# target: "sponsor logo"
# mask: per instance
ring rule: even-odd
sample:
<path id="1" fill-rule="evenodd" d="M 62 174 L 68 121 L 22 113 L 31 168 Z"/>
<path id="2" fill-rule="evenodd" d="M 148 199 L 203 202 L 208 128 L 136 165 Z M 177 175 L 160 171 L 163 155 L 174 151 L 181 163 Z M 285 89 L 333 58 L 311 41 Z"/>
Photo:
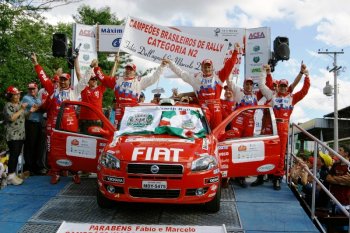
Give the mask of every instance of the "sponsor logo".
<path id="1" fill-rule="evenodd" d="M 205 180 L 205 184 L 217 183 L 219 181 L 219 177 L 212 177 L 210 178 L 206 178 Z"/>
<path id="2" fill-rule="evenodd" d="M 254 73 L 260 73 L 261 72 L 261 68 L 259 67 L 260 68 L 255 68 L 251 69 L 251 72 Z"/>
<path id="3" fill-rule="evenodd" d="M 218 174 L 220 171 L 220 169 L 215 169 L 213 172 L 213 174 Z"/>
<path id="4" fill-rule="evenodd" d="M 176 148 L 154 147 L 156 148 L 150 147 L 135 147 L 133 151 L 131 160 L 134 161 L 141 160 L 141 159 L 146 160 L 161 161 L 159 160 L 178 162 L 180 153 L 184 151 L 184 149 Z"/>
<path id="5" fill-rule="evenodd" d="M 222 171 L 221 173 L 223 178 L 227 177 L 227 171 Z"/>
<path id="6" fill-rule="evenodd" d="M 228 146 L 218 146 L 218 148 L 219 150 L 223 150 L 228 149 Z"/>
<path id="7" fill-rule="evenodd" d="M 246 151 L 247 149 L 247 147 L 243 145 L 241 145 L 238 147 L 238 151 Z"/>
<path id="8" fill-rule="evenodd" d="M 124 178 L 122 177 L 106 176 L 105 176 L 102 178 L 106 181 L 114 183 L 124 184 Z"/>
<path id="9" fill-rule="evenodd" d="M 248 40 L 249 39 L 258 39 L 265 38 L 265 36 L 263 32 L 253 32 L 255 33 L 250 33 Z"/>
<path id="10" fill-rule="evenodd" d="M 150 169 L 151 173 L 153 174 L 157 174 L 159 172 L 160 168 L 156 165 L 152 165 Z"/>
<path id="11" fill-rule="evenodd" d="M 90 56 L 88 54 L 84 54 L 83 57 L 84 61 L 89 61 L 90 60 Z"/>
<path id="12" fill-rule="evenodd" d="M 253 47 L 253 51 L 256 52 L 260 51 L 260 46 L 259 45 L 256 45 Z"/>
<path id="13" fill-rule="evenodd" d="M 220 161 L 223 163 L 231 162 L 230 161 L 230 159 L 224 159 Z"/>
<path id="14" fill-rule="evenodd" d="M 273 170 L 275 167 L 275 165 L 271 164 L 267 164 L 263 165 L 257 168 L 257 171 L 260 172 L 267 172 Z"/>
<path id="15" fill-rule="evenodd" d="M 79 141 L 76 139 L 75 139 L 71 141 L 71 145 L 78 146 L 79 145 Z"/>
<path id="16" fill-rule="evenodd" d="M 223 166 L 222 164 L 220 168 L 223 169 L 228 169 L 228 164 L 223 164 Z"/>
<path id="17" fill-rule="evenodd" d="M 58 165 L 62 167 L 68 167 L 72 166 L 72 162 L 70 160 L 66 159 L 59 159 L 61 160 L 57 160 L 56 163 Z"/>
<path id="18" fill-rule="evenodd" d="M 256 63 L 258 63 L 260 61 L 260 57 L 258 56 L 257 56 L 253 58 L 253 62 Z"/>
<path id="19" fill-rule="evenodd" d="M 121 34 L 123 33 L 123 29 L 111 28 L 101 28 L 101 33 L 103 33 L 110 34 L 108 33 L 114 34 L 118 33 Z"/>
<path id="20" fill-rule="evenodd" d="M 121 42 L 121 38 L 117 38 L 113 40 L 112 45 L 114 47 L 120 47 Z"/>
<path id="21" fill-rule="evenodd" d="M 90 49 L 90 44 L 89 43 L 85 43 L 83 46 L 84 49 L 86 50 Z"/>
<path id="22" fill-rule="evenodd" d="M 221 157 L 228 156 L 229 154 L 229 152 L 220 152 L 219 155 Z"/>
<path id="23" fill-rule="evenodd" d="M 95 38 L 96 36 L 94 31 L 81 29 L 79 33 L 80 36 L 92 37 Z"/>
<path id="24" fill-rule="evenodd" d="M 129 117 L 127 120 L 127 125 L 128 127 L 139 128 L 143 128 L 149 126 L 153 122 L 154 118 L 152 114 L 140 113 L 138 113 L 134 115 Z"/>
<path id="25" fill-rule="evenodd" d="M 214 34 L 217 38 L 220 32 L 220 28 L 216 28 L 214 31 Z"/>

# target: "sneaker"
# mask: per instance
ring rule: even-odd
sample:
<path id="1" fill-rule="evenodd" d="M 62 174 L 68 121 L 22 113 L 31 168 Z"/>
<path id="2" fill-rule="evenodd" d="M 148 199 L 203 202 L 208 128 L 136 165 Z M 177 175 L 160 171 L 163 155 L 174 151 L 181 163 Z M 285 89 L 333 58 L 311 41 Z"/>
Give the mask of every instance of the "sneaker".
<path id="1" fill-rule="evenodd" d="M 237 178 L 237 181 L 240 187 L 241 186 L 243 188 L 247 188 L 247 186 L 248 186 L 246 181 L 245 178 L 246 177 L 241 177 Z"/>
<path id="2" fill-rule="evenodd" d="M 73 182 L 76 184 L 80 184 L 81 182 L 81 180 L 79 174 L 74 174 L 72 178 Z"/>
<path id="3" fill-rule="evenodd" d="M 50 183 L 53 184 L 57 184 L 59 182 L 60 178 L 61 177 L 57 174 L 52 174 L 51 177 Z"/>
<path id="4" fill-rule="evenodd" d="M 24 180 L 25 179 L 26 179 L 31 175 L 30 171 L 25 171 L 21 173 L 21 175 L 20 173 L 18 177 Z"/>
<path id="5" fill-rule="evenodd" d="M 1 180 L 1 189 L 5 188 L 7 185 L 7 178 L 5 175 Z"/>
<path id="6" fill-rule="evenodd" d="M 276 178 L 273 182 L 273 186 L 274 190 L 278 190 L 277 191 L 281 189 L 281 185 L 280 184 L 281 180 L 277 178 L 277 180 Z"/>
<path id="7" fill-rule="evenodd" d="M 21 185 L 23 182 L 23 180 L 15 175 L 15 173 L 13 173 L 9 175 L 7 179 L 7 184 L 10 185 Z"/>

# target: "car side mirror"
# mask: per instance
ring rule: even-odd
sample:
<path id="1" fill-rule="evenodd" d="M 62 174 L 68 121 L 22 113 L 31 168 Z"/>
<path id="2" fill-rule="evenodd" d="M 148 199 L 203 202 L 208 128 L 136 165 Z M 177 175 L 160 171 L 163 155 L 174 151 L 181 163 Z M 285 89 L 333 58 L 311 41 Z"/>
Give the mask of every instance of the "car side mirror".
<path id="1" fill-rule="evenodd" d="M 92 135 L 96 135 L 99 136 L 97 135 L 104 137 L 106 137 L 110 135 L 110 131 L 104 129 L 99 126 L 91 126 L 89 127 L 88 128 L 88 133 Z"/>

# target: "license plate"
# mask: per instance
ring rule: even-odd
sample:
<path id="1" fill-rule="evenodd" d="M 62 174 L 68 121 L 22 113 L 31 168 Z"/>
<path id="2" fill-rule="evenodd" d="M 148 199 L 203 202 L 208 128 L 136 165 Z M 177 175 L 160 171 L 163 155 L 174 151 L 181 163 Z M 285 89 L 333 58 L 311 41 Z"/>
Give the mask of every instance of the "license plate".
<path id="1" fill-rule="evenodd" d="M 161 190 L 167 189 L 167 182 L 165 181 L 142 181 L 142 189 L 146 189 Z"/>

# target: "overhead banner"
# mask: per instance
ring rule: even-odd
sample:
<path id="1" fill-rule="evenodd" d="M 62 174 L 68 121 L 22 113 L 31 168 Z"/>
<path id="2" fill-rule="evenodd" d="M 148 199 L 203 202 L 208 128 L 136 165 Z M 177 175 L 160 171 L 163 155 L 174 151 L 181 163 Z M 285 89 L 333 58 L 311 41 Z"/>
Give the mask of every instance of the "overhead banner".
<path id="1" fill-rule="evenodd" d="M 57 233 L 76 233 L 80 232 L 93 233 L 149 233 L 172 232 L 205 233 L 209 232 L 214 233 L 227 233 L 225 225 L 219 226 L 195 226 L 187 225 L 189 226 L 183 225 L 155 225 L 133 224 L 101 224 L 79 223 L 71 223 L 63 221 L 63 222 L 57 231 Z"/>
<path id="2" fill-rule="evenodd" d="M 96 26 L 85 25 L 79 24 L 74 24 L 73 27 L 73 48 L 76 48 L 80 46 L 79 55 L 78 59 L 81 72 L 83 75 L 88 69 L 92 69 L 90 67 L 91 62 L 93 59 L 97 59 L 96 40 Z M 78 82 L 76 76 L 73 69 L 72 77 L 74 77 L 73 82 L 75 86 Z"/>
<path id="3" fill-rule="evenodd" d="M 173 29 L 186 33 L 213 39 L 218 39 L 222 41 L 228 41 L 228 49 L 226 52 L 225 58 L 220 66 L 214 68 L 219 71 L 223 66 L 225 61 L 231 57 L 234 50 L 234 44 L 237 43 L 239 44 L 241 49 L 237 62 L 232 71 L 233 76 L 238 76 L 240 73 L 240 64 L 242 63 L 241 59 L 243 53 L 244 55 L 245 37 L 246 29 L 242 28 L 215 27 L 198 27 L 176 26 L 172 26 Z"/>
<path id="4" fill-rule="evenodd" d="M 260 28 L 247 29 L 246 35 L 245 68 L 245 77 L 252 77 L 254 82 L 254 90 L 258 89 L 258 80 L 262 72 L 262 65 L 267 64 L 271 56 L 271 35 L 270 28 L 264 27 Z"/>
<path id="5" fill-rule="evenodd" d="M 124 30 L 124 26 L 118 25 L 98 25 L 97 27 L 98 33 L 98 37 L 97 42 L 98 40 L 98 46 L 97 50 L 100 52 L 112 52 L 116 53 L 119 49 L 119 48 L 122 38 Z"/>
<path id="6" fill-rule="evenodd" d="M 180 67 L 190 72 L 199 72 L 201 69 L 201 62 L 205 59 L 211 59 L 213 62 L 214 68 L 221 67 L 227 50 L 229 45 L 228 41 L 202 37 L 192 34 L 186 34 L 168 27 L 158 25 L 133 17 L 129 17 L 126 23 L 122 40 L 120 47 L 120 50 L 144 59 L 159 63 L 164 57 L 171 60 Z"/>

